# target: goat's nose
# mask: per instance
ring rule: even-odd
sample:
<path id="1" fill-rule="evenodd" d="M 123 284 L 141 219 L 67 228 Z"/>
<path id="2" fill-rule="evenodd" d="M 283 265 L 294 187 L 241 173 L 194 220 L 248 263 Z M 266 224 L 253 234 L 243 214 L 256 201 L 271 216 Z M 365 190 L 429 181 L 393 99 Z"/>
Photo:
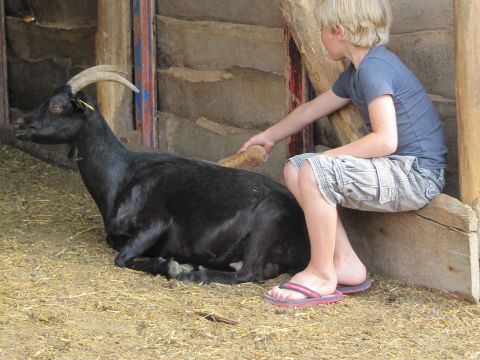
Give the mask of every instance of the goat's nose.
<path id="1" fill-rule="evenodd" d="M 19 117 L 21 118 L 16 119 L 14 123 L 15 128 L 19 128 L 23 125 L 25 124 L 25 120 L 24 117 Z"/>

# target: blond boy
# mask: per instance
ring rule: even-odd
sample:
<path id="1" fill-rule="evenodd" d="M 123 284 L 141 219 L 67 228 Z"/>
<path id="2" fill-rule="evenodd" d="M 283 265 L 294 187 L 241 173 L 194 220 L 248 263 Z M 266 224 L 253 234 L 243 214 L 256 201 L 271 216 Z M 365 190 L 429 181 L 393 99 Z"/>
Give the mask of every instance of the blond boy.
<path id="1" fill-rule="evenodd" d="M 335 60 L 349 59 L 350 65 L 340 76 L 331 89 L 298 108 L 278 123 L 247 141 L 239 151 L 256 144 L 262 145 L 268 151 L 280 140 L 298 132 L 310 123 L 343 107 L 351 101 L 357 107 L 370 131 L 366 136 L 349 144 L 318 154 L 304 154 L 290 158 L 284 169 L 284 181 L 303 209 L 311 245 L 311 257 L 308 266 L 289 281 L 276 286 L 265 294 L 266 301 L 278 306 L 302 306 L 335 302 L 343 299 L 343 294 L 364 291 L 370 287 L 366 269 L 352 248 L 337 212 L 337 205 L 362 210 L 392 212 L 420 209 L 443 190 L 446 149 L 443 132 L 439 117 L 423 87 L 408 68 L 384 46 L 388 41 L 391 22 L 391 12 L 388 0 L 319 0 L 316 16 L 321 26 L 321 39 L 330 57 Z"/>

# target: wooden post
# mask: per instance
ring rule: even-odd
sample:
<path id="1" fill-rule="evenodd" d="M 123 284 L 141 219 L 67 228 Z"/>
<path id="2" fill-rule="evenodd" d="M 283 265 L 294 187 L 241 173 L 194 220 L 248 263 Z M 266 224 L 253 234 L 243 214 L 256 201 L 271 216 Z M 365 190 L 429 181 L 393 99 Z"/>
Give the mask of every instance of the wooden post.
<path id="1" fill-rule="evenodd" d="M 156 93 L 155 82 L 156 68 L 154 32 L 155 0 L 133 0 L 134 46 L 135 70 L 135 84 L 140 91 L 135 97 L 136 114 L 135 115 L 137 129 L 141 130 L 142 136 L 142 144 L 146 146 L 158 147 L 158 136 L 155 122 L 156 114 Z"/>
<path id="2" fill-rule="evenodd" d="M 454 0 L 455 24 L 456 79 L 456 91 L 458 138 L 459 171 L 460 185 L 460 196 L 462 201 L 471 206 L 473 201 L 480 196 L 480 149 L 478 145 L 480 140 L 480 29 L 478 22 L 480 15 L 480 2 L 476 0 Z"/>
<path id="3" fill-rule="evenodd" d="M 131 7 L 130 0 L 98 0 L 98 16 L 96 40 L 96 60 L 97 64 L 108 64 L 118 66 L 130 74 L 132 70 L 131 29 Z M 116 135 L 126 135 L 133 130 L 133 98 L 132 91 L 124 86 L 113 82 L 103 82 L 97 84 L 97 96 L 101 112 Z"/>
<path id="4" fill-rule="evenodd" d="M 9 120 L 8 88 L 7 73 L 6 41 L 5 30 L 5 5 L 4 0 L 0 0 L 0 125 L 4 124 L 8 124 Z"/>
<path id="5" fill-rule="evenodd" d="M 303 62 L 313 86 L 318 94 L 330 89 L 344 68 L 342 63 L 331 60 L 326 52 L 321 41 L 320 27 L 315 18 L 315 6 L 316 0 L 277 0 L 284 17 L 302 56 Z M 366 133 L 366 128 L 357 110 L 351 105 L 328 117 L 341 144 L 345 144 L 364 136 Z"/>
<path id="6" fill-rule="evenodd" d="M 299 106 L 307 100 L 308 86 L 308 82 L 304 66 L 303 67 L 302 57 L 292 37 L 287 25 L 286 24 L 285 29 L 286 55 L 287 57 L 286 65 L 287 93 L 287 108 L 289 113 Z M 299 154 L 309 152 L 313 152 L 314 145 L 313 140 L 313 125 L 310 125 L 298 134 L 290 136 L 287 142 L 288 146 L 288 153 L 290 157 Z"/>

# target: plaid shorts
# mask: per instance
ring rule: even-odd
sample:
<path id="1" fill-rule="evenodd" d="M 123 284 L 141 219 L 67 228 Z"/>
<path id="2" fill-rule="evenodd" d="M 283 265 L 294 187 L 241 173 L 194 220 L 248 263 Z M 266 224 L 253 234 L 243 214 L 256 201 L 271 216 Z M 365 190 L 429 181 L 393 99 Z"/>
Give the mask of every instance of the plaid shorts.
<path id="1" fill-rule="evenodd" d="M 338 205 L 349 208 L 369 211 L 392 212 L 415 210 L 422 208 L 430 202 L 434 196 L 440 194 L 443 189 L 445 181 L 444 176 L 444 169 L 427 169 L 419 166 L 416 157 L 395 155 L 383 157 L 367 159 L 344 155 L 335 157 L 314 153 L 309 153 L 295 156 L 289 159 L 298 170 L 307 159 L 312 168 L 320 191 L 326 201 L 334 206 Z"/>

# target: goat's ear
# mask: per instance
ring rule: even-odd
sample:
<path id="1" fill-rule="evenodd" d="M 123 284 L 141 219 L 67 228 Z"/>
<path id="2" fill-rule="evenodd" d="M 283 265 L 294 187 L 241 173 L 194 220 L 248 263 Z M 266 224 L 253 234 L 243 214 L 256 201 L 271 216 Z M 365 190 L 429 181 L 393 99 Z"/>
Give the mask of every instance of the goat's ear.
<path id="1" fill-rule="evenodd" d="M 95 110 L 93 106 L 83 99 L 79 97 L 74 97 L 71 99 L 71 103 L 78 109 L 79 109 L 84 112 L 88 110 L 94 111 Z"/>

